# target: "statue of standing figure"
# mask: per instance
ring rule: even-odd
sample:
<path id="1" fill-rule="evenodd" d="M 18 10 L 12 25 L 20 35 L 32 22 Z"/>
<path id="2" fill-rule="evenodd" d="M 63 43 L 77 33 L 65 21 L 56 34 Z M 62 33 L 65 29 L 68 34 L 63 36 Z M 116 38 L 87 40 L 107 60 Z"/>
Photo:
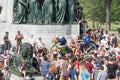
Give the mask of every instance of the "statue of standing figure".
<path id="1" fill-rule="evenodd" d="M 14 11 L 13 16 L 14 14 L 13 23 L 18 23 L 18 24 L 22 23 L 26 23 L 41 24 L 66 24 L 71 23 L 71 24 L 75 22 L 76 20 L 77 22 L 76 18 L 76 16 L 78 20 L 78 17 L 81 18 L 81 12 L 79 8 L 79 4 L 76 4 L 76 1 L 79 3 L 77 0 L 18 0 L 14 0 Z"/>
<path id="2" fill-rule="evenodd" d="M 30 22 L 35 24 L 36 22 L 38 25 L 39 18 L 38 20 L 39 16 L 39 11 L 38 4 L 37 0 L 29 0 L 29 11 L 30 15 L 29 13 L 30 17 L 29 22 L 30 20 Z"/>
<path id="3" fill-rule="evenodd" d="M 26 23 L 27 22 L 27 18 L 28 8 L 28 0 L 18 0 L 18 6 L 17 4 L 18 9 L 17 7 L 18 10 L 17 13 L 14 17 L 13 19 L 13 23 L 18 23 L 18 24 L 22 23 Z"/>
<path id="4" fill-rule="evenodd" d="M 73 23 L 74 21 L 74 17 L 75 13 L 74 9 L 75 11 L 75 5 L 74 0 L 68 0 L 69 10 L 69 19 L 70 23 Z"/>
<path id="5" fill-rule="evenodd" d="M 66 11 L 66 0 L 59 0 L 58 7 L 58 12 L 56 14 L 56 23 L 60 24 L 64 22 L 65 15 Z"/>
<path id="6" fill-rule="evenodd" d="M 53 4 L 52 0 L 44 0 L 44 2 L 42 8 L 42 13 L 43 19 L 42 17 L 43 24 L 51 24 L 52 23 L 53 13 Z"/>

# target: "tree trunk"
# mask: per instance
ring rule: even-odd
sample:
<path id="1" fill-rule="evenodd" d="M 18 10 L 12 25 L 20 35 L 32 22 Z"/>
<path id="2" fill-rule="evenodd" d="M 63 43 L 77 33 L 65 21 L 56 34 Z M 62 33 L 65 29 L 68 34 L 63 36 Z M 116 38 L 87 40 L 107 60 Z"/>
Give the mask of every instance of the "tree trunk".
<path id="1" fill-rule="evenodd" d="M 110 14 L 110 5 L 112 0 L 105 0 L 106 4 L 106 30 L 110 30 L 111 28 L 110 23 L 111 25 Z"/>
<path id="2" fill-rule="evenodd" d="M 92 24 L 93 29 L 95 29 L 95 23 L 93 19 Z"/>

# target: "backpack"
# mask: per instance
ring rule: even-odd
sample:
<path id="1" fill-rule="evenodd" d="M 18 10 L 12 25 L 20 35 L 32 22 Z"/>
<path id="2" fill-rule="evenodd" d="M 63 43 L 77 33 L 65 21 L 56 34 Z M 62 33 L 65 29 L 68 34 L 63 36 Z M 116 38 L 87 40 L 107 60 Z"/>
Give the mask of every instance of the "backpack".
<path id="1" fill-rule="evenodd" d="M 54 63 L 53 65 L 52 63 L 51 68 L 52 73 L 58 73 L 58 67 L 56 67 Z"/>

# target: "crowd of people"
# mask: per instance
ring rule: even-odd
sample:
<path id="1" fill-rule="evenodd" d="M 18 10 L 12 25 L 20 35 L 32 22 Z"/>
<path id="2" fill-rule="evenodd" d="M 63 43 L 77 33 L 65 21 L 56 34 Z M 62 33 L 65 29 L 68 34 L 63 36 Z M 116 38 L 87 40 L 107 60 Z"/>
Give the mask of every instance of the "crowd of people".
<path id="1" fill-rule="evenodd" d="M 42 40 L 42 38 L 36 39 L 35 40 L 32 34 L 30 38 L 29 39 L 29 43 L 33 46 L 34 50 L 33 57 L 32 65 L 36 70 L 40 72 L 43 77 L 44 75 L 44 80 L 119 80 L 120 76 L 120 36 L 117 34 L 109 34 L 108 31 L 106 31 L 100 28 L 101 29 L 96 29 L 92 30 L 90 29 L 85 32 L 87 33 L 79 36 L 73 37 L 72 36 L 69 42 L 68 41 L 63 35 L 63 37 L 55 36 L 51 41 L 51 46 L 49 49 L 45 47 L 45 45 Z M 24 36 L 18 30 L 17 34 L 18 33 L 15 37 L 15 39 L 17 42 L 16 44 L 17 46 L 13 48 L 10 40 L 9 39 L 9 32 L 6 32 L 4 38 L 3 37 L 4 43 L 1 48 L 3 52 L 0 57 L 0 69 L 1 67 L 0 73 L 4 73 L 0 75 L 1 79 L 0 80 L 8 80 L 9 76 L 7 73 L 8 70 L 9 60 L 11 57 L 17 54 L 19 54 L 19 47 L 22 43 L 22 39 L 24 39 Z M 27 65 L 25 61 L 21 62 L 23 63 L 21 66 L 21 63 L 18 67 L 19 71 L 25 76 L 23 76 L 25 80 L 35 80 L 34 73 L 31 73 L 27 75 L 25 73 L 26 65 Z"/>

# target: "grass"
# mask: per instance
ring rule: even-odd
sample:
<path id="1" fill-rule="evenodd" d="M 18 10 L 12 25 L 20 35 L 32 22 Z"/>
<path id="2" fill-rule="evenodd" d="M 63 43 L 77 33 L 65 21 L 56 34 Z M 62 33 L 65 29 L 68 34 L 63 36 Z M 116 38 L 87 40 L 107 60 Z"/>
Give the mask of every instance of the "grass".
<path id="1" fill-rule="evenodd" d="M 112 32 L 112 33 L 117 33 L 118 32 L 118 28 L 120 28 L 120 23 L 117 24 L 116 23 L 113 23 L 113 22 L 111 23 L 111 30 L 109 31 L 111 33 Z M 92 21 L 88 19 L 87 19 L 88 25 L 90 29 L 93 29 L 93 24 L 92 24 Z M 103 26 L 98 23 L 95 22 L 95 28 L 98 28 L 99 26 Z M 97 27 L 98 26 L 98 27 Z"/>

